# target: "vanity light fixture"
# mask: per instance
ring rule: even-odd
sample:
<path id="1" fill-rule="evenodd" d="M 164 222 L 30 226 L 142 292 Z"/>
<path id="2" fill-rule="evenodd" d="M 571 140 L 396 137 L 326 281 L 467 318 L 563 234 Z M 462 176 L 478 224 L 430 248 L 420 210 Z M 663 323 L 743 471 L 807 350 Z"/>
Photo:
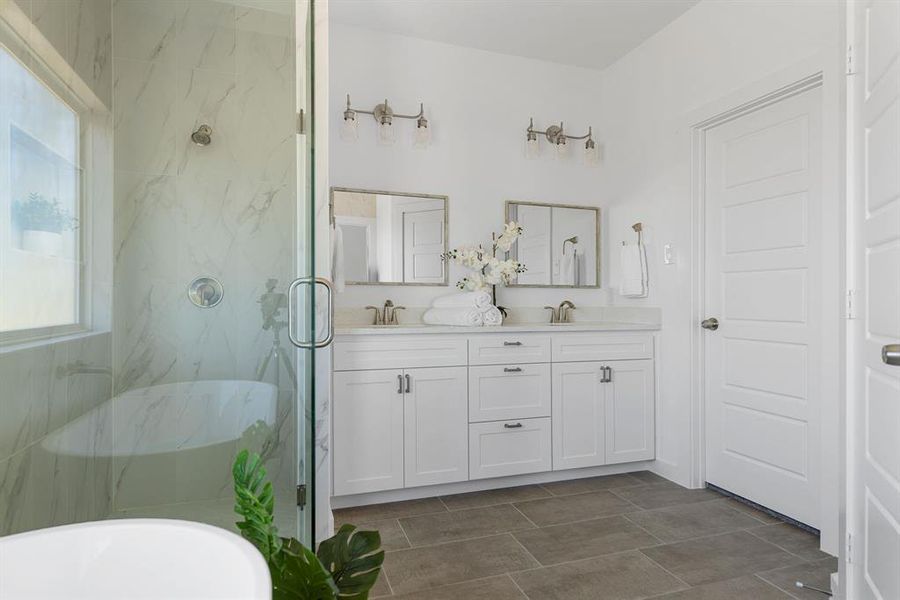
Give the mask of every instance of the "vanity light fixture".
<path id="1" fill-rule="evenodd" d="M 564 158 L 568 153 L 568 141 L 573 140 L 585 140 L 583 154 L 586 164 L 596 164 L 599 160 L 599 151 L 592 136 L 592 126 L 584 136 L 573 136 L 565 133 L 563 121 L 558 125 L 552 125 L 542 131 L 534 129 L 533 119 L 530 119 L 529 125 L 526 131 L 525 154 L 526 158 L 531 159 L 537 158 L 540 154 L 538 135 L 542 135 L 553 145 L 555 158 Z"/>
<path id="2" fill-rule="evenodd" d="M 421 102 L 418 114 L 411 115 L 395 113 L 389 104 L 387 99 L 370 110 L 354 109 L 351 104 L 350 97 L 348 93 L 346 108 L 343 113 L 343 122 L 340 133 L 341 140 L 352 142 L 358 140 L 358 114 L 365 114 L 372 115 L 378 125 L 377 138 L 379 145 L 388 146 L 393 145 L 397 138 L 394 122 L 395 119 L 414 119 L 417 127 L 413 133 L 413 146 L 417 148 L 426 148 L 430 140 L 430 128 L 428 120 L 424 117 L 424 106 Z"/>

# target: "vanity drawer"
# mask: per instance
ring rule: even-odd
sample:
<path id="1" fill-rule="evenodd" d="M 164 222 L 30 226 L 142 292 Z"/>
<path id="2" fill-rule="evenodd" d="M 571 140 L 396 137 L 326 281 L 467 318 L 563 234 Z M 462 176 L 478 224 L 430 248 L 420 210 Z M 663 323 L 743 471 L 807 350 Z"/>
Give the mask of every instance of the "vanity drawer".
<path id="1" fill-rule="evenodd" d="M 469 424 L 469 439 L 470 479 L 478 479 L 548 471 L 551 470 L 551 419 L 541 418 L 501 421 Z"/>
<path id="2" fill-rule="evenodd" d="M 570 362 L 638 359 L 648 359 L 653 357 L 653 339 L 650 333 L 610 333 L 573 332 L 552 336 L 552 362 Z"/>
<path id="3" fill-rule="evenodd" d="M 518 363 L 535 363 L 550 362 L 551 352 L 551 339 L 549 335 L 527 334 L 489 334 L 469 338 L 469 365 L 502 365 Z"/>
<path id="4" fill-rule="evenodd" d="M 335 340 L 333 359 L 335 371 L 426 367 L 463 366 L 467 365 L 467 338 L 444 335 L 418 335 L 396 335 L 350 336 Z"/>
<path id="5" fill-rule="evenodd" d="M 469 368 L 469 422 L 493 421 L 503 419 L 519 419 L 537 417 L 549 417 L 551 413 L 551 371 L 549 364 L 520 364 L 473 366 Z"/>

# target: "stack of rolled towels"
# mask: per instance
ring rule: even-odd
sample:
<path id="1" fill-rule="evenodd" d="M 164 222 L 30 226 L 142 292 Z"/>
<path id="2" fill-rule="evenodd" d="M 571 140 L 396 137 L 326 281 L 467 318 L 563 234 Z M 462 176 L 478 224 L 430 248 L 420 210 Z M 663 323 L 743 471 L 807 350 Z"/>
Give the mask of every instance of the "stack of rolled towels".
<path id="1" fill-rule="evenodd" d="M 496 326 L 502 324 L 502 315 L 499 309 L 492 304 L 491 295 L 486 291 L 472 291 L 447 295 L 436 298 L 429 309 L 423 314 L 423 320 L 426 324 L 435 325 L 468 326 Z"/>

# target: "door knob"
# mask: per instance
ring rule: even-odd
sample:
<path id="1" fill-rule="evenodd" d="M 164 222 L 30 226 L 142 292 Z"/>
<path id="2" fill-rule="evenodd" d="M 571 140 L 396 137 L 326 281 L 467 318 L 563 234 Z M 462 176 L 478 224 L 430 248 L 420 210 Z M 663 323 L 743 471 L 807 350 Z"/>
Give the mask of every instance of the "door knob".
<path id="1" fill-rule="evenodd" d="M 900 344 L 889 344 L 882 347 L 882 359 L 885 364 L 893 366 L 900 366 Z"/>
<path id="2" fill-rule="evenodd" d="M 719 325 L 717 318 L 714 317 L 705 319 L 701 323 L 702 328 L 714 331 L 718 329 Z"/>

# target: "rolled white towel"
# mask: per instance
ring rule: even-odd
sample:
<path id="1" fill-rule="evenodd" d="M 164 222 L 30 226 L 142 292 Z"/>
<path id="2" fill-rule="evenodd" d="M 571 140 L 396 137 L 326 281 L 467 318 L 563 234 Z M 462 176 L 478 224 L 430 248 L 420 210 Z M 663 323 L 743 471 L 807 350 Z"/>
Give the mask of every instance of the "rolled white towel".
<path id="1" fill-rule="evenodd" d="M 495 306 L 491 306 L 482 312 L 483 322 L 485 326 L 497 326 L 502 325 L 503 316 L 500 310 Z"/>
<path id="2" fill-rule="evenodd" d="M 492 305 L 491 293 L 483 291 L 475 291 L 456 293 L 438 297 L 432 303 L 433 308 L 468 308 L 472 307 L 480 309 L 486 309 Z"/>
<path id="3" fill-rule="evenodd" d="M 483 313 L 479 309 L 461 307 L 463 308 L 430 308 L 424 314 L 422 319 L 424 323 L 431 325 L 470 326 L 481 326 L 485 323 Z"/>

